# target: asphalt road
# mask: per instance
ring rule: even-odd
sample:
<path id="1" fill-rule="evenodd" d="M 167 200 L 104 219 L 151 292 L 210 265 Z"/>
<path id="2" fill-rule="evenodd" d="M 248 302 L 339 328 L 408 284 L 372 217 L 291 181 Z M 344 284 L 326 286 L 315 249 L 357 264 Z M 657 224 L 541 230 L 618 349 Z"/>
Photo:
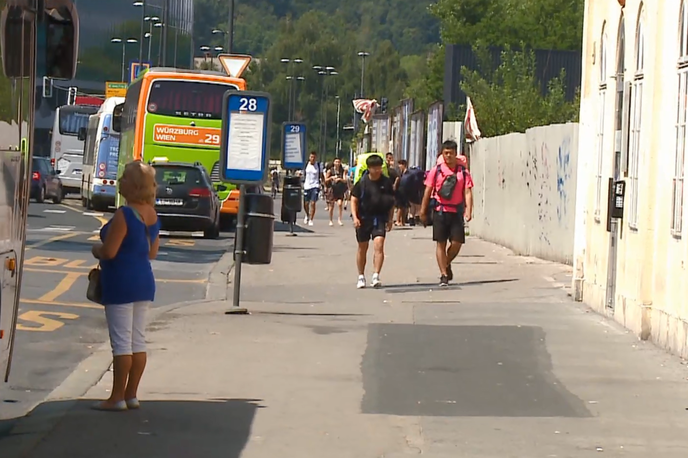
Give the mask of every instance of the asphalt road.
<path id="1" fill-rule="evenodd" d="M 66 378 L 78 364 L 108 339 L 103 308 L 86 300 L 87 274 L 95 264 L 90 252 L 91 245 L 97 241 L 99 229 L 111 217 L 110 213 L 97 213 L 85 211 L 77 200 L 70 199 L 59 205 L 30 203 L 27 227 L 27 244 L 17 336 L 12 371 L 9 384 L 0 384 L 0 419 L 14 418 L 25 414 L 34 403 L 44 398 Z M 158 284 L 154 307 L 205 298 L 208 276 L 214 265 L 233 244 L 233 234 L 225 233 L 219 240 L 205 240 L 193 234 L 162 235 L 158 259 L 152 263 Z"/>

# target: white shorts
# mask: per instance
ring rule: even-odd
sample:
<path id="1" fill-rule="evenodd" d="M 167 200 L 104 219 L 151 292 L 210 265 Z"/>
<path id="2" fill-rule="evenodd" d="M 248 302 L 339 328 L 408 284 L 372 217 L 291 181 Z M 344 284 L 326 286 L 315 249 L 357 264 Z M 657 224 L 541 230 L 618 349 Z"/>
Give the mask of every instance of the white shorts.
<path id="1" fill-rule="evenodd" d="M 146 316 L 150 301 L 144 301 L 125 304 L 109 305 L 105 306 L 105 311 L 112 350 L 114 356 L 131 355 L 134 353 L 141 353 L 146 351 L 145 333 L 146 321 Z"/>

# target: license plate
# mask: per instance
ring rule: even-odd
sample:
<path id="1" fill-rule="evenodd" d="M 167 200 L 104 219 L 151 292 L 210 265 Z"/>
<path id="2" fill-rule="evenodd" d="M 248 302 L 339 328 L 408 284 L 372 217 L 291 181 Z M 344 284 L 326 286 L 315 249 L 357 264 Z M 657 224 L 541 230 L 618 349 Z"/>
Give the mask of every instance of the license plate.
<path id="1" fill-rule="evenodd" d="M 73 172 L 75 175 L 80 175 L 82 174 L 82 170 L 80 169 L 74 169 Z"/>
<path id="2" fill-rule="evenodd" d="M 157 199 L 155 204 L 162 206 L 182 206 L 184 203 L 182 199 Z"/>

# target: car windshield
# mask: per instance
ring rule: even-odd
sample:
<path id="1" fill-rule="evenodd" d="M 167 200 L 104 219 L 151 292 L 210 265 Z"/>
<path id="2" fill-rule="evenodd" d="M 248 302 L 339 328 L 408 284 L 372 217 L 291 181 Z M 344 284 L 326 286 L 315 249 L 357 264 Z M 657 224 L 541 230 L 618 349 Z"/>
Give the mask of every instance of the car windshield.
<path id="1" fill-rule="evenodd" d="M 197 168 L 177 167 L 164 167 L 156 166 L 156 181 L 158 185 L 171 186 L 177 185 L 200 186 L 204 184 L 201 172 Z"/>

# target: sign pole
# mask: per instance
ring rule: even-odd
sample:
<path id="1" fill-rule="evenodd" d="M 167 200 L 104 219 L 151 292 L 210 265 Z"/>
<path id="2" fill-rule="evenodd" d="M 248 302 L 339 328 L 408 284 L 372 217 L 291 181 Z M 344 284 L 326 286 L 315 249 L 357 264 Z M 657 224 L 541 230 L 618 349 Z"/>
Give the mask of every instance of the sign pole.
<path id="1" fill-rule="evenodd" d="M 244 250 L 244 239 L 246 220 L 245 222 L 246 202 L 245 194 L 246 192 L 246 185 L 240 185 L 239 207 L 238 210 L 236 232 L 235 237 L 234 260 L 233 301 L 232 308 L 225 314 L 247 314 L 248 310 L 240 307 L 240 293 L 242 265 Z"/>

